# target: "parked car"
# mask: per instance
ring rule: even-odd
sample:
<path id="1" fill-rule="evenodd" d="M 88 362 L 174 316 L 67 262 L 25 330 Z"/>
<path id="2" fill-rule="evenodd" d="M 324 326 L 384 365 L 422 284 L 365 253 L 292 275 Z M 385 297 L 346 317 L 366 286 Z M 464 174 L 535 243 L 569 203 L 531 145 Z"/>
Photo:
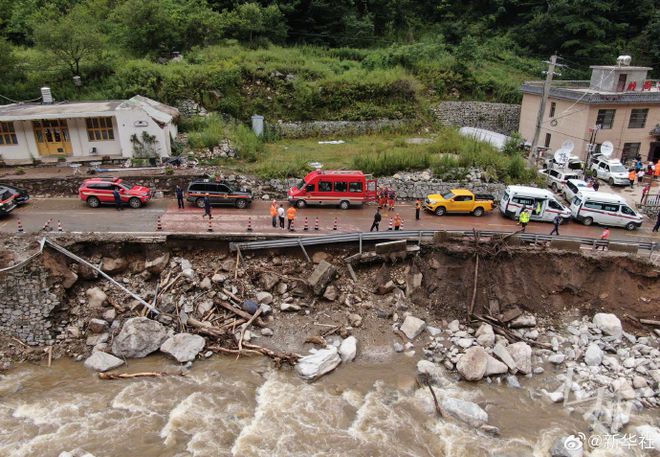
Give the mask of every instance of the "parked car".
<path id="1" fill-rule="evenodd" d="M 564 186 L 563 191 L 566 201 L 570 204 L 579 191 L 591 189 L 586 181 L 579 179 L 568 179 Z"/>
<path id="2" fill-rule="evenodd" d="M 453 189 L 443 194 L 431 194 L 425 199 L 424 208 L 439 216 L 449 213 L 470 213 L 477 217 L 481 216 L 486 212 L 492 212 L 494 205 L 492 199 L 486 199 L 466 189 Z"/>
<path id="3" fill-rule="evenodd" d="M 198 180 L 190 183 L 187 189 L 187 200 L 200 208 L 204 208 L 204 196 L 208 195 L 212 205 L 232 205 L 242 209 L 247 208 L 252 202 L 252 194 L 249 189 L 241 190 L 235 189 L 225 181 L 216 182 L 208 180 Z"/>
<path id="4" fill-rule="evenodd" d="M 576 156 L 571 156 L 566 163 L 557 163 L 554 157 L 550 157 L 544 161 L 543 166 L 544 169 L 554 169 L 560 171 L 566 171 L 566 172 L 580 175 L 583 174 L 585 166 L 584 162 Z"/>
<path id="5" fill-rule="evenodd" d="M 16 200 L 18 193 L 11 189 L 3 185 L 0 188 L 0 215 L 7 215 L 16 208 L 17 204 Z"/>
<path id="6" fill-rule="evenodd" d="M 116 188 L 121 195 L 122 204 L 130 206 L 132 208 L 139 208 L 153 197 L 153 191 L 148 187 L 131 184 L 118 177 L 108 178 L 99 177 L 87 179 L 82 183 L 79 189 L 79 195 L 81 199 L 87 203 L 90 207 L 95 208 L 105 204 L 115 204 L 113 192 Z"/>
<path id="7" fill-rule="evenodd" d="M 6 184 L 2 184 L 0 186 L 8 189 L 16 193 L 15 201 L 19 206 L 28 202 L 30 198 L 29 193 L 24 189 L 14 186 Z"/>
<path id="8" fill-rule="evenodd" d="M 628 178 L 628 171 L 618 159 L 608 159 L 602 156 L 594 159 L 590 169 L 596 172 L 597 178 L 607 181 L 610 186 L 617 185 L 629 185 L 630 182 Z"/>
<path id="9" fill-rule="evenodd" d="M 643 218 L 640 214 L 636 213 L 628 204 L 624 198 L 616 194 L 586 190 L 583 190 L 576 195 L 572 201 L 570 206 L 572 217 L 587 226 L 595 223 L 607 226 L 619 226 L 624 227 L 628 230 L 633 230 L 641 226 Z"/>
<path id="10" fill-rule="evenodd" d="M 309 174 L 295 186 L 288 190 L 288 200 L 299 208 L 303 208 L 307 205 L 337 205 L 342 209 L 347 209 L 353 205 L 360 205 L 377 199 L 377 180 L 361 171 L 333 171 L 315 170 Z"/>
<path id="11" fill-rule="evenodd" d="M 506 217 L 517 219 L 524 206 L 532 210 L 530 220 L 537 221 L 552 222 L 556 215 L 560 214 L 564 223 L 570 221 L 571 214 L 570 210 L 560 203 L 558 198 L 551 192 L 547 190 L 524 186 L 508 186 L 506 189 L 500 202 L 500 211 Z"/>
<path id="12" fill-rule="evenodd" d="M 554 169 L 544 169 L 539 171 L 539 173 L 547 177 L 549 182 L 549 187 L 555 192 L 563 192 L 564 187 L 568 179 L 580 179 L 580 176 L 574 172 L 570 171 L 565 171 Z"/>

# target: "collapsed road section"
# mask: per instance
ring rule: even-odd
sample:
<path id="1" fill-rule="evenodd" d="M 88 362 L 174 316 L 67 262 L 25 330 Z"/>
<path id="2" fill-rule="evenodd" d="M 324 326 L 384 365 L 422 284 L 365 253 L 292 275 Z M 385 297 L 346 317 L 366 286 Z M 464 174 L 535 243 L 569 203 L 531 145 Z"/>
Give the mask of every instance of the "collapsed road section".
<path id="1" fill-rule="evenodd" d="M 194 362 L 217 354 L 234 359 L 257 356 L 271 357 L 276 367 L 292 366 L 299 377 L 311 382 L 377 349 L 389 348 L 389 356 L 417 359 L 417 377 L 428 412 L 494 436 L 501 432 L 485 407 L 467 399 L 455 398 L 454 383 L 482 381 L 516 387 L 538 377 L 534 393 L 538 401 L 557 403 L 591 423 L 597 419 L 602 432 L 617 433 L 625 428 L 634 414 L 659 406 L 660 270 L 646 260 L 618 252 L 569 252 L 540 245 L 524 246 L 502 237 L 480 242 L 437 237 L 432 241 L 365 243 L 360 250 L 352 244 L 232 252 L 222 238 L 184 239 L 79 236 L 59 236 L 56 241 L 43 243 L 37 238 L 5 237 L 0 277 L 0 358 L 6 371 L 26 360 L 49 364 L 62 357 L 70 357 L 105 379 L 184 375 Z M 126 371 L 125 363 L 160 352 L 176 362 L 175 369 L 160 371 Z"/>

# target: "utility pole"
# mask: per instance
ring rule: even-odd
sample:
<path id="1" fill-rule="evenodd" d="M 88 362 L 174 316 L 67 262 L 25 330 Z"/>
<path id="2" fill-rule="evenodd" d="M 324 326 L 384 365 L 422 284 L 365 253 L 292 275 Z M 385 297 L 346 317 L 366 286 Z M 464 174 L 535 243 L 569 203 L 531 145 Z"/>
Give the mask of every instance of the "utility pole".
<path id="1" fill-rule="evenodd" d="M 530 152 L 528 159 L 528 163 L 530 166 L 534 165 L 535 161 L 538 156 L 538 145 L 546 103 L 548 98 L 551 85 L 553 78 L 556 74 L 554 70 L 558 66 L 556 62 L 557 60 L 557 55 L 552 55 L 548 64 L 548 69 L 546 73 L 546 77 L 543 88 L 543 92 L 537 118 L 536 126 Z"/>

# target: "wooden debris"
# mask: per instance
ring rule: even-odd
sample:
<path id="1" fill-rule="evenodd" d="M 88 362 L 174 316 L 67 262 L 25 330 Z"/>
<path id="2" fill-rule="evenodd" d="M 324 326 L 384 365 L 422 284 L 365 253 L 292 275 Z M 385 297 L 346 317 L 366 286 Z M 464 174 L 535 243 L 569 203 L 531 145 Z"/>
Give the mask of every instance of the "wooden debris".
<path id="1" fill-rule="evenodd" d="M 323 336 L 310 336 L 305 339 L 304 343 L 307 343 L 322 346 L 326 346 L 327 342 Z"/>
<path id="2" fill-rule="evenodd" d="M 217 304 L 226 309 L 243 318 L 248 321 L 252 318 L 251 314 L 226 302 L 222 301 L 218 301 Z M 254 326 L 261 327 L 265 327 L 265 324 L 259 320 L 254 322 Z"/>
<path id="3" fill-rule="evenodd" d="M 499 320 L 504 323 L 510 322 L 511 321 L 522 315 L 523 311 L 518 307 L 514 307 L 514 308 L 506 311 L 502 314 Z"/>
<path id="4" fill-rule="evenodd" d="M 254 314 L 247 322 L 243 328 L 240 334 L 240 336 L 238 342 L 238 349 L 237 360 L 240 356 L 244 336 L 247 329 L 261 314 L 262 313 L 262 309 L 260 306 Z"/>
<path id="5" fill-rule="evenodd" d="M 159 372 L 138 372 L 136 373 L 98 373 L 98 377 L 103 380 L 128 379 L 142 377 L 160 377 L 173 375 L 184 376 L 186 375 L 182 372 L 177 373 Z"/>
<path id="6" fill-rule="evenodd" d="M 660 321 L 647 319 L 639 319 L 639 322 L 646 325 L 656 326 L 660 326 Z"/>

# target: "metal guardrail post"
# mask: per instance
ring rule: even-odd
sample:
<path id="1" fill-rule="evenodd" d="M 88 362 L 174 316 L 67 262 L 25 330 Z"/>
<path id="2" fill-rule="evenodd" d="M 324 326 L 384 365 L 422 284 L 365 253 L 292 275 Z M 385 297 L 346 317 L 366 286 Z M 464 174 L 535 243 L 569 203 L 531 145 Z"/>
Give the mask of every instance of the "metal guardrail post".
<path id="1" fill-rule="evenodd" d="M 361 254 L 363 253 L 362 244 L 362 232 L 360 232 L 359 235 L 359 253 Z"/>

